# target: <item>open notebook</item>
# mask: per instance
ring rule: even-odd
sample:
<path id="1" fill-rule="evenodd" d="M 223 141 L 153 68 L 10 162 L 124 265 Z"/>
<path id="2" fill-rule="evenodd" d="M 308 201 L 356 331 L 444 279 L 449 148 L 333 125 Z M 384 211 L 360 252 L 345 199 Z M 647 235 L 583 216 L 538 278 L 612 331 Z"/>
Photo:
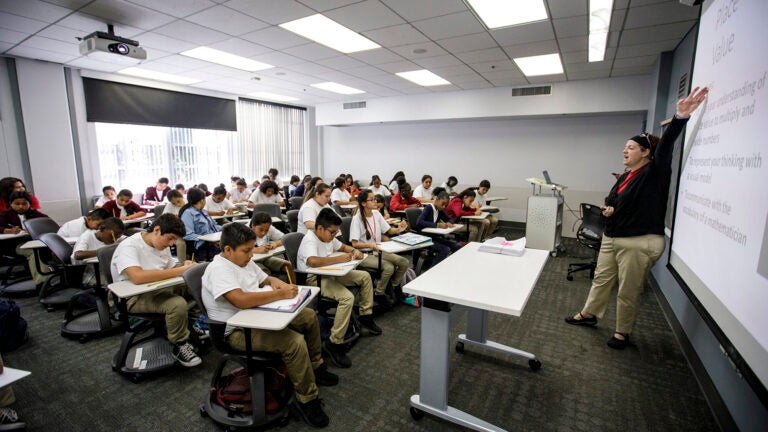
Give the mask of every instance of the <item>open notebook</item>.
<path id="1" fill-rule="evenodd" d="M 291 313 L 296 311 L 309 297 L 311 292 L 310 288 L 304 287 L 300 287 L 297 296 L 289 299 L 276 300 L 276 301 L 253 308 L 257 310 L 264 310 L 276 312 L 282 312 Z"/>
<path id="2" fill-rule="evenodd" d="M 432 241 L 432 238 L 418 234 L 412 233 L 408 233 L 406 234 L 402 234 L 398 236 L 393 237 L 392 240 L 411 246 L 423 243 Z"/>

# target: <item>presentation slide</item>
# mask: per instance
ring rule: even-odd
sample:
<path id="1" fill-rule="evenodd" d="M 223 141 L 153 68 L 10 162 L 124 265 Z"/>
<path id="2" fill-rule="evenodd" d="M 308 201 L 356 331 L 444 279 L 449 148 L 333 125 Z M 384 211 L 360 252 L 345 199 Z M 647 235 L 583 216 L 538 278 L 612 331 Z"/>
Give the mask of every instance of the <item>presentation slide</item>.
<path id="1" fill-rule="evenodd" d="M 714 0 L 703 3 L 692 81 L 693 86 L 709 86 L 709 98 L 691 118 L 687 127 L 680 175 L 670 262 L 764 385 L 768 385 L 768 169 L 768 87 L 768 34 L 765 24 L 768 13 L 768 0 Z"/>

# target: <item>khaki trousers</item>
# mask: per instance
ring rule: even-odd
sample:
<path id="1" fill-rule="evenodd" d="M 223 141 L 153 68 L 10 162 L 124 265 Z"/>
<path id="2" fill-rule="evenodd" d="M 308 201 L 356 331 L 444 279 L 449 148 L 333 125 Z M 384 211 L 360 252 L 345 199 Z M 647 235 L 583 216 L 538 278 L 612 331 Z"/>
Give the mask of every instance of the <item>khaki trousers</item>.
<path id="1" fill-rule="evenodd" d="M 33 249 L 21 249 L 19 245 L 16 249 L 17 254 L 26 258 L 31 276 L 37 286 L 45 282 L 47 276 L 42 275 L 38 272 L 36 263 L 37 259 Z M 41 267 L 42 267 L 44 271 L 48 271 L 48 267 L 41 263 Z"/>
<path id="2" fill-rule="evenodd" d="M 189 320 L 187 302 L 184 297 L 186 294 L 186 285 L 178 285 L 138 295 L 130 298 L 127 303 L 127 308 L 129 312 L 140 313 L 160 313 L 164 314 L 168 340 L 174 344 L 179 344 L 188 340 L 189 336 L 189 331 L 188 326 Z"/>
<path id="3" fill-rule="evenodd" d="M 387 285 L 391 280 L 393 287 L 398 286 L 402 284 L 403 277 L 410 264 L 408 259 L 400 255 L 383 252 L 379 252 L 382 254 L 381 269 L 381 275 L 379 279 L 375 291 L 375 295 L 384 294 L 386 290 Z M 374 270 L 378 270 L 379 257 L 370 253 L 358 266 Z"/>
<path id="4" fill-rule="evenodd" d="M 583 310 L 602 319 L 604 315 L 612 289 L 618 279 L 618 289 L 616 323 L 616 331 L 625 334 L 631 334 L 637 315 L 639 303 L 639 299 L 644 287 L 644 283 L 650 269 L 664 251 L 665 241 L 662 235 L 649 234 L 640 236 L 611 238 L 604 236 L 598 258 L 595 275 L 588 298 Z"/>
<path id="5" fill-rule="evenodd" d="M 281 274 L 283 265 L 288 261 L 275 257 L 269 257 L 257 263 L 258 266 L 264 270 L 269 270 L 269 272 L 272 276 L 279 277 Z"/>
<path id="6" fill-rule="evenodd" d="M 6 407 L 16 401 L 15 396 L 11 386 L 6 386 L 0 389 L 0 407 Z M 0 365 L 4 365 L 2 358 L 0 355 Z"/>
<path id="7" fill-rule="evenodd" d="M 322 296 L 335 300 L 338 302 L 334 319 L 334 324 L 331 330 L 330 339 L 332 343 L 339 344 L 343 343 L 343 339 L 347 329 L 354 305 L 354 294 L 349 291 L 346 286 L 355 286 L 359 287 L 359 307 L 361 316 L 372 314 L 373 298 L 373 291 L 372 282 L 370 276 L 366 271 L 358 270 L 352 270 L 347 275 L 338 277 L 332 277 L 326 276 L 321 278 L 320 292 Z"/>
<path id="8" fill-rule="evenodd" d="M 323 363 L 320 338 L 320 332 L 317 318 L 313 310 L 305 308 L 296 316 L 286 328 L 276 331 L 252 329 L 251 334 L 252 350 L 279 353 L 286 365 L 288 374 L 294 387 L 297 399 L 302 403 L 308 402 L 318 397 L 318 388 L 315 381 L 314 370 Z M 232 348 L 245 351 L 245 332 L 241 329 L 236 329 L 228 336 L 227 341 Z"/>
<path id="9" fill-rule="evenodd" d="M 493 233 L 496 229 L 499 221 L 498 218 L 493 215 L 488 215 L 483 221 L 485 228 L 485 230 L 482 238 L 485 239 L 492 237 Z"/>

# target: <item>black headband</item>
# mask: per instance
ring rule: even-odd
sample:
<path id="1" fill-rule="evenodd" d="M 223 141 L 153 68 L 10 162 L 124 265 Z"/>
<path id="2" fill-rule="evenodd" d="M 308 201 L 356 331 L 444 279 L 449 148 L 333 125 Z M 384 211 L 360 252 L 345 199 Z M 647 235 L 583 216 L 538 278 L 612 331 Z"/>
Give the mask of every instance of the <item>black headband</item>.
<path id="1" fill-rule="evenodd" d="M 647 136 L 647 134 L 640 134 L 642 135 L 637 135 L 629 139 L 639 144 L 640 146 L 644 148 L 649 149 L 651 148 L 651 144 Z"/>

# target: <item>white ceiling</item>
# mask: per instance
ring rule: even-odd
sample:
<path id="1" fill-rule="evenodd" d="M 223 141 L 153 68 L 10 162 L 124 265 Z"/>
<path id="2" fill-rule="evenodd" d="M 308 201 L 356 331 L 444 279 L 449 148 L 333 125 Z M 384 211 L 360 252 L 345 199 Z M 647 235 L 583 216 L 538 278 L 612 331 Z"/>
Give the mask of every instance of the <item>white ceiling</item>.
<path id="1" fill-rule="evenodd" d="M 695 23 L 700 9 L 681 5 L 678 0 L 615 0 L 605 62 L 587 63 L 588 0 L 545 0 L 550 20 L 488 31 L 462 0 L 49 0 L 0 0 L 0 53 L 9 56 L 45 60 L 87 70 L 114 72 L 126 66 L 95 60 L 79 55 L 77 38 L 95 31 L 106 31 L 106 23 L 114 24 L 117 35 L 139 41 L 149 55 L 140 67 L 203 80 L 190 86 L 240 95 L 262 90 L 299 98 L 298 104 L 309 105 L 346 100 L 600 78 L 649 73 L 659 53 L 673 49 Z M 346 55 L 283 30 L 279 24 L 319 12 L 380 44 L 382 48 Z M 272 69 L 251 73 L 182 56 L 177 53 L 204 45 L 277 66 Z M 516 57 L 556 53 L 560 53 L 566 73 L 527 79 L 510 59 Z M 421 87 L 393 74 L 425 67 L 451 82 L 451 86 Z M 345 96 L 310 87 L 311 83 L 333 81 L 366 91 L 364 95 Z"/>

